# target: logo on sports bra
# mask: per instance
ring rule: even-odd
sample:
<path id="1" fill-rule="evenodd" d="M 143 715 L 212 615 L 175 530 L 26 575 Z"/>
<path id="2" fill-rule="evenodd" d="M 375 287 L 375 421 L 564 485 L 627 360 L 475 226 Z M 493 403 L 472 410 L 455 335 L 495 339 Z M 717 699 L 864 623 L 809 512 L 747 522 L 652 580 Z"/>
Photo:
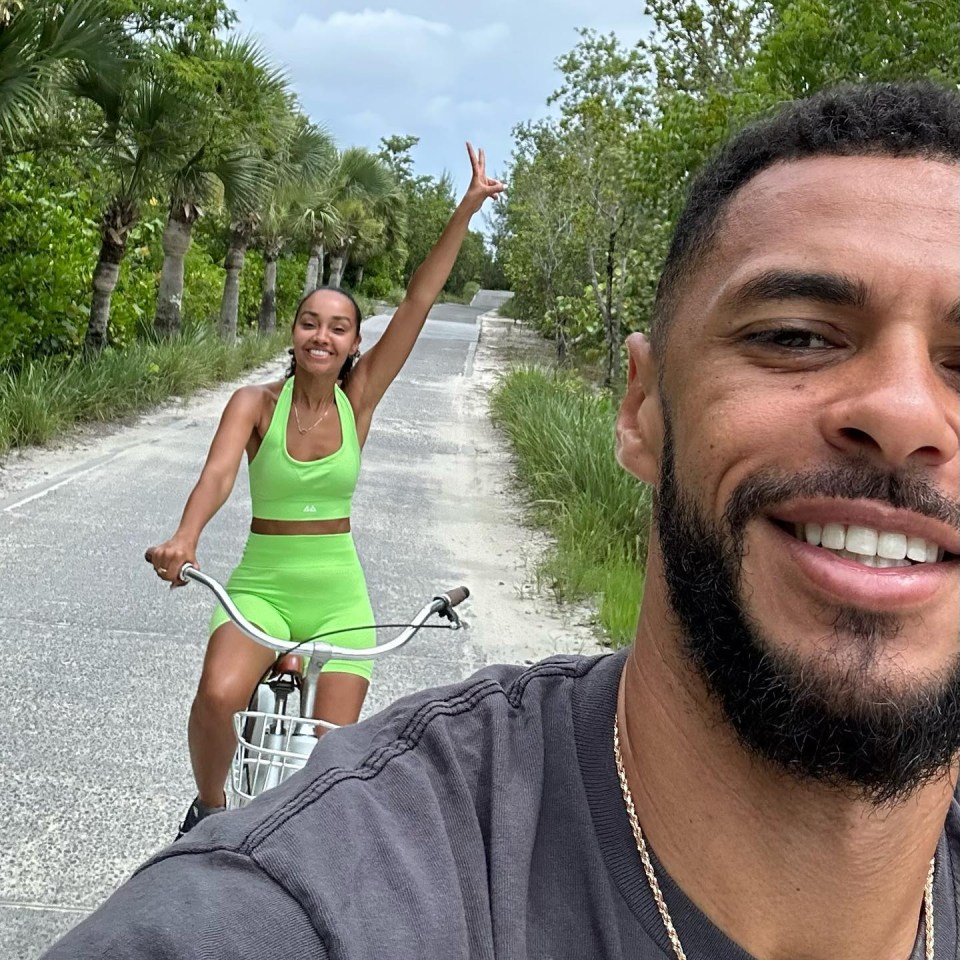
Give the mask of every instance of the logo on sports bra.
<path id="1" fill-rule="evenodd" d="M 303 512 L 306 513 L 316 513 L 317 509 L 314 505 L 310 504 L 304 507 Z"/>

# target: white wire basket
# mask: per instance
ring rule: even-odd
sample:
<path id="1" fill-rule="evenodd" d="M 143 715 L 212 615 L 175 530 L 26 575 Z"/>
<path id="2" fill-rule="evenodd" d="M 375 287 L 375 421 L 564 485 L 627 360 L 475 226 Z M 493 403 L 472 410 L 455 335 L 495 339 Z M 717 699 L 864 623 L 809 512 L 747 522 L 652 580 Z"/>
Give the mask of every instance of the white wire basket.
<path id="1" fill-rule="evenodd" d="M 277 786 L 303 767 L 316 744 L 319 730 L 335 729 L 336 725 L 320 720 L 267 712 L 247 710 L 234 714 L 234 726 L 237 742 L 231 770 L 231 788 L 235 807 L 242 807 L 265 791 Z"/>

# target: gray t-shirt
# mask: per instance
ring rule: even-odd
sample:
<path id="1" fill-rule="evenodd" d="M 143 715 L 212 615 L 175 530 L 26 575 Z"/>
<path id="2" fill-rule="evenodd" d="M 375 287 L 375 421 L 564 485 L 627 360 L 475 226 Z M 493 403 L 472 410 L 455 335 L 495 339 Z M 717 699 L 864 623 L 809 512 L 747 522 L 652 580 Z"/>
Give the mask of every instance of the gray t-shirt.
<path id="1" fill-rule="evenodd" d="M 529 668 L 499 667 L 484 670 L 461 684 L 411 696 L 364 722 L 323 737 L 304 772 L 244 810 L 210 818 L 143 867 L 102 906 L 48 953 L 47 960 L 146 958 L 150 960 L 492 960 L 662 960 L 673 957 L 639 861 L 621 797 L 612 754 L 612 726 L 624 653 L 597 658 L 555 657 Z M 664 894 L 689 960 L 751 960 L 698 910 L 655 862 Z M 957 956 L 957 892 L 953 862 L 960 848 L 960 820 L 954 803 L 939 850 L 935 892 L 937 959 Z M 922 960 L 920 938 L 912 957 Z"/>

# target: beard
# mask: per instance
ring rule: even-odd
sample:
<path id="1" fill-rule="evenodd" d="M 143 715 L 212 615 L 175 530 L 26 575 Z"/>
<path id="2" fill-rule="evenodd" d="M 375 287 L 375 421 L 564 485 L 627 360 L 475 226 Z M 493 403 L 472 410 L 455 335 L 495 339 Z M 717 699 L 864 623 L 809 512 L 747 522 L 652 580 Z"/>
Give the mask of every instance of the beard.
<path id="1" fill-rule="evenodd" d="M 687 656 L 746 750 L 786 773 L 803 781 L 828 785 L 880 806 L 899 801 L 947 771 L 960 748 L 960 655 L 938 675 L 917 678 L 898 672 L 885 649 L 904 627 L 898 615 L 852 607 L 833 610 L 833 635 L 825 638 L 820 654 L 811 656 L 784 649 L 749 615 L 742 578 L 745 525 L 776 504 L 803 496 L 828 496 L 843 499 L 871 499 L 959 525 L 960 510 L 921 478 L 883 471 L 868 460 L 857 460 L 803 475 L 754 474 L 739 483 L 720 522 L 716 523 L 678 485 L 675 467 L 674 439 L 667 416 L 655 516 L 669 600 L 684 637 Z"/>

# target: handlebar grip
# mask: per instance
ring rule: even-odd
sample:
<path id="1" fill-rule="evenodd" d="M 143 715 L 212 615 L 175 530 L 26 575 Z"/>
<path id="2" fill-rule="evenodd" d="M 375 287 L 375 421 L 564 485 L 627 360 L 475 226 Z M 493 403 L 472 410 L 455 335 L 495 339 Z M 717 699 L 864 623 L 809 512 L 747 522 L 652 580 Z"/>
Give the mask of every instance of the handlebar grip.
<path id="1" fill-rule="evenodd" d="M 191 572 L 195 569 L 191 563 L 185 562 L 179 571 L 178 578 L 181 581 L 187 581 Z"/>
<path id="2" fill-rule="evenodd" d="M 465 586 L 460 586 L 447 591 L 444 595 L 452 608 L 457 606 L 470 596 L 470 590 Z"/>

